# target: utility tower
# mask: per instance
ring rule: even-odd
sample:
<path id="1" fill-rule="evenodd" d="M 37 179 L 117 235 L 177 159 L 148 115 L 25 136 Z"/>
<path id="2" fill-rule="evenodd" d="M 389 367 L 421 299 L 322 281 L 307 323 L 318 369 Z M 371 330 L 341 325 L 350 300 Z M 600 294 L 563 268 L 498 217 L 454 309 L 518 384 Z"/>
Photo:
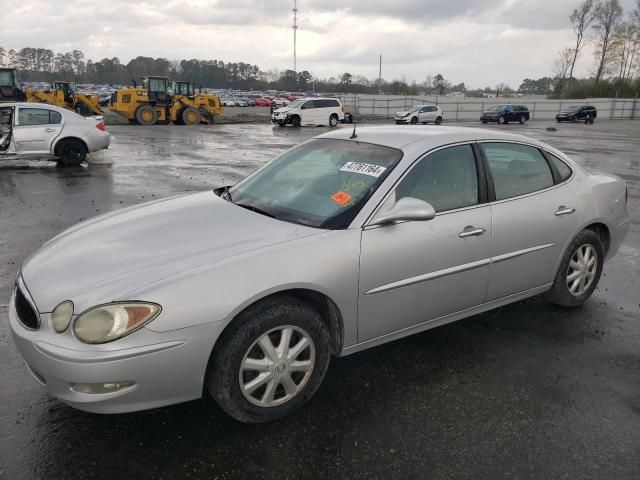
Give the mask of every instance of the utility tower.
<path id="1" fill-rule="evenodd" d="M 297 22 L 297 11 L 298 13 L 297 4 L 297 0 L 294 0 L 293 17 L 293 25 L 294 43 L 293 66 L 294 66 L 293 70 L 297 73 L 297 31 L 298 27 Z"/>

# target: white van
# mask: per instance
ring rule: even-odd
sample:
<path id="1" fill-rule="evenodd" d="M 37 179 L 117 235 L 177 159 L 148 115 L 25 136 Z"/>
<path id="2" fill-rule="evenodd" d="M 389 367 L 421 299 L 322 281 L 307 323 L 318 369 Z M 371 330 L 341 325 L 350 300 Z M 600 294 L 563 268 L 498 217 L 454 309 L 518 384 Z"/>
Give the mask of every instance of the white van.
<path id="1" fill-rule="evenodd" d="M 285 107 L 275 110 L 272 115 L 272 123 L 276 124 L 282 127 L 288 124 L 297 127 L 304 125 L 327 125 L 333 127 L 337 126 L 339 122 L 344 121 L 344 113 L 343 108 L 339 100 L 335 98 L 301 98 L 293 101 Z"/>

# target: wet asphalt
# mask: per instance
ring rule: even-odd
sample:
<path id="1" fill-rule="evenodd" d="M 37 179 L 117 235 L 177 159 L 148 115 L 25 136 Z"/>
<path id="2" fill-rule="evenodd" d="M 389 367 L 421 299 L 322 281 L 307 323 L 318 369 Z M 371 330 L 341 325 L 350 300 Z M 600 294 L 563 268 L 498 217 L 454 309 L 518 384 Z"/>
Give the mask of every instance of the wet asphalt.
<path id="1" fill-rule="evenodd" d="M 629 184 L 630 231 L 618 255 L 606 264 L 604 275 L 593 297 L 581 308 L 566 311 L 533 298 L 351 356 L 333 359 L 325 381 L 312 401 L 298 413 L 273 424 L 250 426 L 231 421 L 209 399 L 133 414 L 102 416 L 77 411 L 48 396 L 28 375 L 8 330 L 7 304 L 19 264 L 42 243 L 65 228 L 91 216 L 157 198 L 234 183 L 270 158 L 325 129 L 280 129 L 264 124 L 164 127 L 113 126 L 111 150 L 96 154 L 88 167 L 60 168 L 47 161 L 1 161 L 0 169 L 0 479 L 96 479 L 259 478 L 598 479 L 640 479 L 640 121 L 601 121 L 592 126 L 564 123 L 554 132 L 545 131 L 549 121 L 502 127 L 541 139 L 567 152 L 588 168 L 618 174 Z"/>

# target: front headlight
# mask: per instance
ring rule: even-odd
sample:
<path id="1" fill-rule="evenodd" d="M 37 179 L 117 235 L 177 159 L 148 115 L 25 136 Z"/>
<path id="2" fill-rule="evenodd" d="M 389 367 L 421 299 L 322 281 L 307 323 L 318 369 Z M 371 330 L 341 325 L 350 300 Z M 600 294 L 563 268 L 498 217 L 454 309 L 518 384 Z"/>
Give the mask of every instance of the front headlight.
<path id="1" fill-rule="evenodd" d="M 118 339 L 133 332 L 153 320 L 161 312 L 161 307 L 157 304 L 138 302 L 124 302 L 99 306 L 88 310 L 81 314 L 74 322 L 73 329 L 75 336 L 83 342 L 93 344 L 107 343 Z"/>

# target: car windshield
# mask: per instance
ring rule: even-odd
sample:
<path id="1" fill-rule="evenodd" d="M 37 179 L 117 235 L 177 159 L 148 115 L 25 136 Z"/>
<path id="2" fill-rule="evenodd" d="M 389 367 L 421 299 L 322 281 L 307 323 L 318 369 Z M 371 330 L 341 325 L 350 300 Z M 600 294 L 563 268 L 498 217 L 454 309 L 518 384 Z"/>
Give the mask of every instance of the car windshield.
<path id="1" fill-rule="evenodd" d="M 488 111 L 501 111 L 505 109 L 505 105 L 495 105 L 488 109 Z"/>
<path id="2" fill-rule="evenodd" d="M 414 106 L 410 108 L 406 111 L 411 113 L 413 112 L 417 112 L 416 111 L 420 110 L 421 106 Z"/>
<path id="3" fill-rule="evenodd" d="M 299 107 L 307 101 L 305 100 L 298 99 L 288 104 L 288 108 L 295 108 Z"/>
<path id="4" fill-rule="evenodd" d="M 325 139 L 314 139 L 283 154 L 229 190 L 228 200 L 243 207 L 282 220 L 318 228 L 335 229 L 346 229 L 358 212 L 403 156 L 401 151 L 388 147 L 349 140 Z"/>
<path id="5" fill-rule="evenodd" d="M 578 110 L 579 110 L 580 106 L 574 105 L 565 108 L 565 111 L 570 112 L 574 112 Z"/>

